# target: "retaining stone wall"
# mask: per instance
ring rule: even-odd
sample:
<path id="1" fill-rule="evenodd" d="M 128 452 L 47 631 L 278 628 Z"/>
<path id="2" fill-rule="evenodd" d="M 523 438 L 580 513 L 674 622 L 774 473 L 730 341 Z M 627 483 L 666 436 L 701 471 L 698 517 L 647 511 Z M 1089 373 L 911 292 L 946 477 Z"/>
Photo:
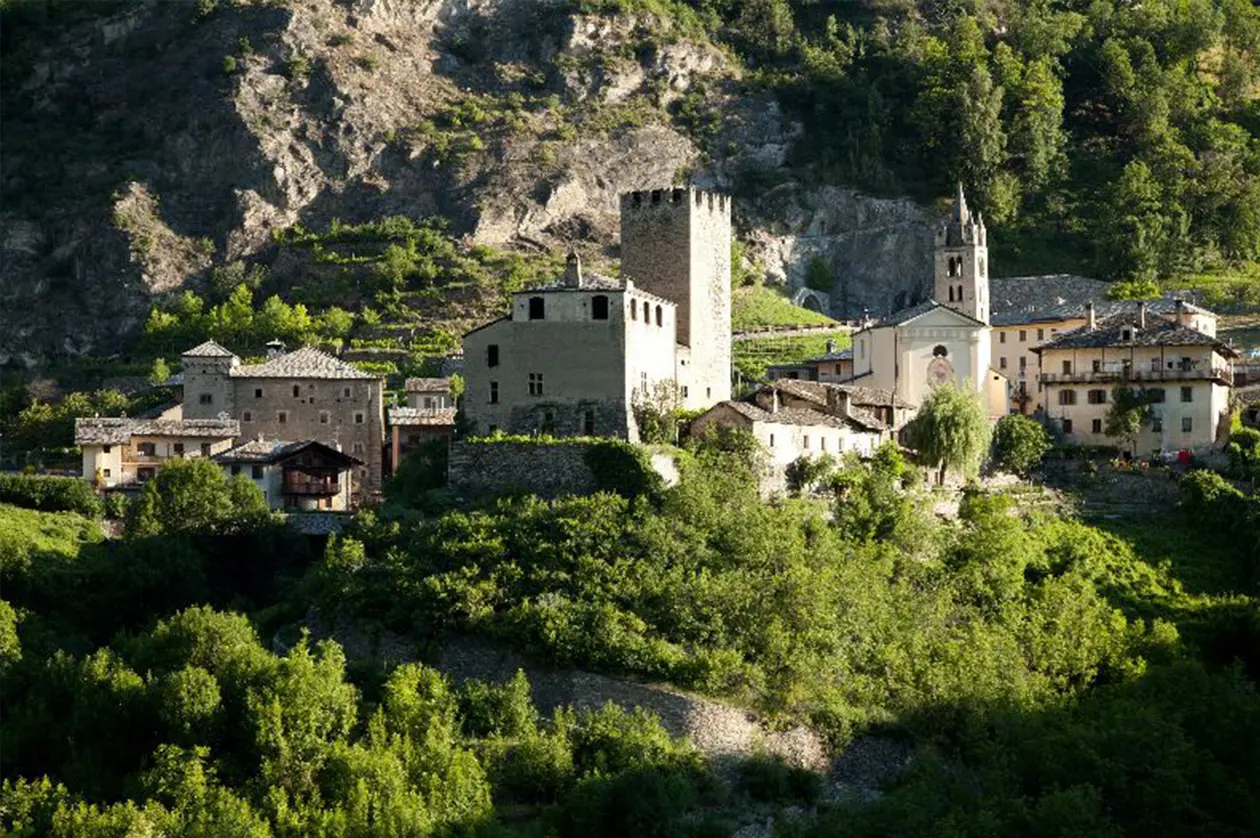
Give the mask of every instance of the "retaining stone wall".
<path id="1" fill-rule="evenodd" d="M 590 446 L 582 443 L 534 444 L 536 443 L 498 442 L 454 442 L 450 451 L 448 476 L 451 489 L 460 495 L 486 495 L 505 494 L 523 490 L 544 498 L 555 498 L 563 495 L 593 493 L 597 487 L 595 478 L 585 460 L 585 455 Z"/>

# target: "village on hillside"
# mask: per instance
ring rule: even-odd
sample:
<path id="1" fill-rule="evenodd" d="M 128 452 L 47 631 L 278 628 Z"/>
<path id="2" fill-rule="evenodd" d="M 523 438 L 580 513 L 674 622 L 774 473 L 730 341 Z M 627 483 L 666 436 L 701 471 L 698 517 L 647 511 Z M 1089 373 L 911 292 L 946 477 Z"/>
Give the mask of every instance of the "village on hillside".
<path id="1" fill-rule="evenodd" d="M 1181 299 L 1108 300 L 1106 282 L 1075 276 L 989 277 L 988 229 L 959 188 L 934 237 L 933 283 L 919 303 L 841 328 L 820 357 L 768 367 L 763 381 L 740 380 L 732 367 L 731 198 L 691 187 L 634 191 L 621 200 L 621 270 L 616 278 L 584 270 L 579 254 L 571 252 L 563 275 L 513 294 L 510 312 L 465 334 L 454 377 L 406 379 L 404 404 L 390 405 L 384 379 L 317 349 L 268 344 L 266 360 L 250 364 L 212 340 L 182 352 L 182 371 L 165 382 L 180 397 L 141 416 L 79 418 L 74 441 L 82 450 L 82 476 L 103 492 L 133 492 L 173 459 L 202 457 L 254 481 L 275 511 L 342 512 L 379 497 L 382 481 L 398 470 L 407 453 L 438 439 L 461 450 L 447 459 L 451 486 L 470 491 L 530 490 L 554 497 L 574 474 L 539 466 L 539 454 L 508 453 L 489 461 L 468 451 L 522 438 L 561 441 L 606 438 L 637 442 L 678 442 L 678 432 L 694 437 L 724 429 L 748 432 L 764 450 L 764 490 L 783 491 L 787 472 L 813 457 L 871 456 L 886 441 L 907 444 L 906 429 L 937 388 L 955 388 L 974 396 L 991 422 L 1016 413 L 1038 422 L 1062 448 L 1113 449 L 1127 459 L 1170 461 L 1221 455 L 1234 414 L 1255 425 L 1260 392 L 1260 364 L 1217 337 L 1217 315 Z M 1122 397 L 1144 406 L 1140 421 L 1120 439 L 1110 418 Z M 646 438 L 664 421 L 674 425 L 664 437 Z"/>

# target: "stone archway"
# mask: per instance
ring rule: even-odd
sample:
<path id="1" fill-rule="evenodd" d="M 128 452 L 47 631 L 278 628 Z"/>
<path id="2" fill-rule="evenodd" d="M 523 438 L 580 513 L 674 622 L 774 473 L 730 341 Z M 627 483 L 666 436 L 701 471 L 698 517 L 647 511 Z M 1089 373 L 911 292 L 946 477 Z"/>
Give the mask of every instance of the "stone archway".
<path id="1" fill-rule="evenodd" d="M 792 295 L 792 303 L 800 307 L 822 314 L 829 315 L 830 309 L 830 295 L 824 292 L 808 288 L 800 288 Z"/>

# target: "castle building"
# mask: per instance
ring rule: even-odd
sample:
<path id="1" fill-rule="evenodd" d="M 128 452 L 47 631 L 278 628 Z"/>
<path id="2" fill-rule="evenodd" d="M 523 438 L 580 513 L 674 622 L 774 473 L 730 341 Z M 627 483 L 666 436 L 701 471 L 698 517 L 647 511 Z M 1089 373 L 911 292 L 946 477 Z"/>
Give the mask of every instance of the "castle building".
<path id="1" fill-rule="evenodd" d="M 730 199 L 701 190 L 680 189 L 630 193 L 621 199 L 622 247 L 621 280 L 584 272 L 577 253 L 570 254 L 563 279 L 514 294 L 510 314 L 469 332 L 464 337 L 465 412 L 476 433 L 549 434 L 559 436 L 612 436 L 637 440 L 636 406 L 667 404 L 700 409 L 730 397 L 731 354 L 730 315 Z"/>
<path id="2" fill-rule="evenodd" d="M 314 440 L 359 460 L 353 471 L 355 493 L 371 495 L 380 489 L 384 440 L 383 380 L 311 347 L 285 353 L 282 346 L 269 346 L 269 357 L 259 364 L 243 364 L 238 356 L 213 341 L 208 341 L 182 354 L 185 419 L 229 418 L 239 422 L 241 437 L 287 440 Z"/>
<path id="3" fill-rule="evenodd" d="M 1007 383 L 1005 377 L 991 369 L 991 310 L 988 273 L 987 232 L 980 214 L 970 212 L 960 186 L 949 216 L 935 234 L 934 297 L 856 332 L 853 338 L 853 383 L 893 392 L 903 401 L 920 405 L 934 387 L 948 383 L 975 391 L 994 417 L 1007 413 Z"/>

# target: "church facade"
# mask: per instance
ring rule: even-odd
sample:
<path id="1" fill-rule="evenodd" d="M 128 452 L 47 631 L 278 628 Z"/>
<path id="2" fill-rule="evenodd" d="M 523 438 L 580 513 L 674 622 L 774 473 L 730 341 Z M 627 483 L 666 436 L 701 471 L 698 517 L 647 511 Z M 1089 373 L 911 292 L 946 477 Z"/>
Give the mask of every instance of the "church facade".
<path id="1" fill-rule="evenodd" d="M 902 400 L 919 406 L 934 387 L 947 383 L 976 392 L 992 417 L 1005 415 L 1009 401 L 1007 378 L 993 368 L 991 314 L 988 269 L 987 233 L 980 213 L 971 213 L 960 185 L 948 219 L 936 232 L 933 297 L 856 332 L 853 338 L 853 383 L 890 391 Z"/>

